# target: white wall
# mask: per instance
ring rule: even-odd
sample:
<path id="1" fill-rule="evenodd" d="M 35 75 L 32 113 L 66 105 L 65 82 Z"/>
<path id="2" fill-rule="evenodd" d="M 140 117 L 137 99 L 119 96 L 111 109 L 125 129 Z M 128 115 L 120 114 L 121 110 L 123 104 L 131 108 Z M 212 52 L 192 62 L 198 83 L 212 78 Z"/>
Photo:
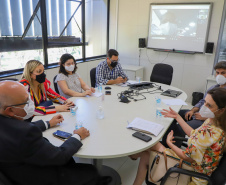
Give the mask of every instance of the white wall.
<path id="1" fill-rule="evenodd" d="M 149 9 L 150 3 L 159 3 L 202 2 L 206 2 L 206 0 L 193 1 L 163 0 L 111 0 L 110 24 L 110 48 L 114 48 L 118 50 L 120 55 L 120 62 L 123 64 L 139 65 L 139 57 L 138 38 L 148 38 Z M 211 74 L 215 55 L 215 49 L 213 55 L 197 54 L 192 55 L 186 54 L 179 54 L 160 52 L 154 51 L 150 49 L 141 49 L 140 65 L 145 67 L 144 72 L 144 80 L 150 80 L 150 74 L 155 63 L 163 62 L 172 65 L 174 69 L 173 79 L 171 85 L 180 88 L 188 94 L 187 102 L 192 100 L 192 92 L 197 91 L 204 92 L 206 83 L 206 78 Z M 213 8 L 208 40 L 208 42 L 214 42 L 216 48 L 224 0 L 210 0 L 207 2 L 213 2 Z M 117 17 L 117 4 L 118 6 L 118 20 Z"/>

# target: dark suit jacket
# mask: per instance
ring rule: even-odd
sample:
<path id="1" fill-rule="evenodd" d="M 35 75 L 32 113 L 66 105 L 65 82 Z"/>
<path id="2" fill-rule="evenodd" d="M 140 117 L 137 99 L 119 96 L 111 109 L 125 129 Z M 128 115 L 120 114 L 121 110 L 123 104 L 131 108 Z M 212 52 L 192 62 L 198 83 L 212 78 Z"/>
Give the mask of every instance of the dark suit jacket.
<path id="1" fill-rule="evenodd" d="M 63 166 L 68 164 L 72 157 L 79 149 L 82 145 L 82 143 L 76 139 L 72 137 L 65 141 L 60 147 L 56 147 L 49 143 L 47 139 L 43 138 L 42 131 L 45 127 L 43 123 L 41 125 L 41 122 L 31 123 L 10 118 L 0 115 L 0 169 L 14 184 L 25 185 L 41 185 L 60 184 L 61 173 Z"/>

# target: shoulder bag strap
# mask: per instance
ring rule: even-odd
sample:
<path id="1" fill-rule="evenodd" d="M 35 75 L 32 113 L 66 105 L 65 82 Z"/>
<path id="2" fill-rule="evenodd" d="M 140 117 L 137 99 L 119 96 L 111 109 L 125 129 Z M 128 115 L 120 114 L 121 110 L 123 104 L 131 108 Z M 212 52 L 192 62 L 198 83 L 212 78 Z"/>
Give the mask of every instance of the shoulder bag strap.
<path id="1" fill-rule="evenodd" d="M 150 170 L 150 178 L 153 183 L 155 183 L 160 182 L 163 178 L 164 176 L 158 180 L 156 181 L 153 180 L 151 174 L 151 172 L 153 168 L 155 163 L 158 163 L 158 161 L 160 158 L 159 154 L 157 152 L 157 154 L 154 159 L 151 165 Z M 166 158 L 167 158 L 165 154 L 165 152 L 163 153 L 164 155 L 166 169 L 167 172 L 167 165 Z"/>

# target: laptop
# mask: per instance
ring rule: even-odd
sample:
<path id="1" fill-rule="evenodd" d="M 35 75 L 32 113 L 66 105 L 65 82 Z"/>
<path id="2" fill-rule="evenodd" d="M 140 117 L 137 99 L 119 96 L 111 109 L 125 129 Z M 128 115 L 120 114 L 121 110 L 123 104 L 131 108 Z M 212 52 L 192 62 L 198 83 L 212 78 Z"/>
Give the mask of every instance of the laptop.
<path id="1" fill-rule="evenodd" d="M 154 83 L 148 82 L 140 82 L 142 83 L 128 84 L 129 87 L 134 88 L 143 87 L 147 86 L 150 87 L 154 87 L 153 84 Z"/>
<path id="2" fill-rule="evenodd" d="M 183 93 L 181 91 L 171 90 L 169 89 L 161 93 L 161 95 L 168 96 L 176 98 L 177 97 L 181 94 Z"/>

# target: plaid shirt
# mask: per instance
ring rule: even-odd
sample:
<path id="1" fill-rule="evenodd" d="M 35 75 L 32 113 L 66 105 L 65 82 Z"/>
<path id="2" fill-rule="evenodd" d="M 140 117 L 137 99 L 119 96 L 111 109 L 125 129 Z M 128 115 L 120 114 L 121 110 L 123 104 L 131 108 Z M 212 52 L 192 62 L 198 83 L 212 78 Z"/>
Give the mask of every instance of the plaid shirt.
<path id="1" fill-rule="evenodd" d="M 115 67 L 111 70 L 107 63 L 106 59 L 105 61 L 102 62 L 98 64 L 98 66 L 96 68 L 96 84 L 103 83 L 101 84 L 106 85 L 109 80 L 113 80 L 118 78 L 120 76 L 124 78 L 127 78 L 128 79 L 127 75 L 124 73 L 120 63 L 118 63 L 116 67 Z"/>

